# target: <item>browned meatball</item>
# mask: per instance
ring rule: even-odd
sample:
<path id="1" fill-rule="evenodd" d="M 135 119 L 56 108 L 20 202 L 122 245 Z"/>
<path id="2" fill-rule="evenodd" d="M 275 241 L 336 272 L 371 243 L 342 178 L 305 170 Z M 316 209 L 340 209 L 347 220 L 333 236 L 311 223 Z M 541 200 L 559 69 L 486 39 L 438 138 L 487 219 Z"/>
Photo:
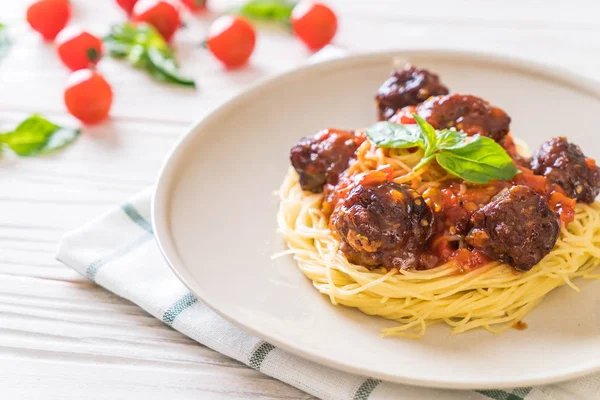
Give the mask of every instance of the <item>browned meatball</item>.
<path id="1" fill-rule="evenodd" d="M 474 213 L 471 218 L 472 229 L 466 238 L 468 244 L 482 251 L 491 258 L 508 264 L 517 270 L 522 271 L 529 270 L 551 251 L 557 240 L 560 229 L 559 217 L 550 209 L 546 200 L 527 186 L 518 185 L 505 190 L 500 193 L 489 203 Z"/>
<path id="2" fill-rule="evenodd" d="M 354 157 L 359 142 L 358 138 L 353 132 L 330 129 L 320 132 L 312 137 L 306 137 L 301 139 L 291 150 L 290 157 L 291 163 L 299 175 L 299 181 L 303 189 L 318 193 L 322 192 L 325 184 L 336 184 L 341 173 L 348 167 L 350 159 Z"/>
<path id="3" fill-rule="evenodd" d="M 489 137 L 498 142 L 509 132 L 509 126 L 512 119 L 502 110 L 489 104 L 489 102 L 475 96 L 454 94 L 452 95 L 440 96 L 434 97 L 421 104 L 417 108 L 417 114 L 426 120 L 436 129 L 444 129 L 453 127 L 470 135 L 478 134 Z"/>
<path id="4" fill-rule="evenodd" d="M 431 96 L 443 95 L 449 93 L 448 88 L 441 84 L 438 75 L 432 73 L 424 69 L 416 68 L 407 64 L 403 70 L 396 70 L 392 74 L 379 88 L 376 96 L 377 105 L 378 103 L 379 120 L 386 120 L 393 116 L 396 111 L 406 106 L 415 105 L 421 103 Z"/>
<path id="5" fill-rule="evenodd" d="M 331 218 L 331 225 L 342 241 L 341 250 L 350 262 L 369 267 L 383 266 L 389 269 L 394 268 L 405 269 L 418 267 L 421 253 L 432 232 L 432 212 L 418 193 L 409 187 L 391 182 L 356 185 L 346 198 L 338 203 Z"/>
<path id="6" fill-rule="evenodd" d="M 579 146 L 568 142 L 565 137 L 556 137 L 544 142 L 534 155 L 531 164 L 531 168 L 535 174 L 544 175 L 549 181 L 562 187 L 569 196 L 585 203 L 592 203 L 600 192 L 600 169 L 592 159 L 587 159 L 582 152 Z"/>

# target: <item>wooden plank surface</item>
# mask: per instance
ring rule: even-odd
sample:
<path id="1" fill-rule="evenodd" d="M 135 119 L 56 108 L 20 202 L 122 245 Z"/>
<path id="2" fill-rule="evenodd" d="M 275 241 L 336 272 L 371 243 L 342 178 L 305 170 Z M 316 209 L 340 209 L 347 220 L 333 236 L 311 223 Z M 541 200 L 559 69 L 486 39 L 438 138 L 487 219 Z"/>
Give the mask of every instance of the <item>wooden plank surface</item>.
<path id="1" fill-rule="evenodd" d="M 99 67 L 115 89 L 115 103 L 110 122 L 86 130 L 74 146 L 52 157 L 35 159 L 4 159 L 0 161 L 0 376 L 3 399 L 167 399 L 253 399 L 257 398 L 306 399 L 310 396 L 265 376 L 200 345 L 175 332 L 130 303 L 113 296 L 53 259 L 57 243 L 63 233 L 80 225 L 153 182 L 163 157 L 179 136 L 185 133 L 187 125 L 257 80 L 306 62 L 310 54 L 299 42 L 287 35 L 261 31 L 257 50 L 249 67 L 236 71 L 226 71 L 204 50 L 198 47 L 214 14 L 198 17 L 186 16 L 187 28 L 175 39 L 183 69 L 199 81 L 199 90 L 193 91 L 153 83 L 144 75 L 115 60 L 104 59 Z M 528 58 L 561 66 L 600 79 L 600 3 L 594 0 L 498 1 L 457 0 L 453 1 L 361 0 L 331 0 L 340 17 L 340 30 L 335 44 L 354 52 L 398 48 L 449 48 L 478 50 Z M 66 114 L 62 101 L 62 90 L 67 74 L 50 47 L 22 23 L 27 1 L 0 0 L 0 21 L 10 24 L 14 43 L 8 56 L 0 62 L 0 127 L 10 126 L 32 112 L 40 112 L 64 124 L 77 123 Z M 112 0 L 73 0 L 75 11 L 74 22 L 102 34 L 110 24 L 124 19 Z M 227 9 L 234 2 L 212 0 L 216 10 Z"/>

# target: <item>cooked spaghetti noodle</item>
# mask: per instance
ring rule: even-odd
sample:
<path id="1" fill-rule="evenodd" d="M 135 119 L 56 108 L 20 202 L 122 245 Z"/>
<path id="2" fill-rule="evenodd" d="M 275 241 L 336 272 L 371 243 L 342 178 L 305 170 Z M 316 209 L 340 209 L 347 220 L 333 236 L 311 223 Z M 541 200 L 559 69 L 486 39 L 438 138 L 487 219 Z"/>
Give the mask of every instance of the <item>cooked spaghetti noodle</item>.
<path id="1" fill-rule="evenodd" d="M 479 327 L 495 333 L 503 332 L 520 321 L 553 289 L 566 284 L 575 290 L 579 290 L 572 280 L 577 277 L 600 278 L 592 273 L 600 261 L 600 204 L 596 202 L 589 204 L 576 203 L 574 221 L 562 227 L 559 238 L 551 252 L 529 271 L 519 272 L 507 265 L 496 261 L 487 262 L 476 268 L 462 268 L 458 262 L 450 261 L 427 270 L 409 270 L 387 269 L 383 267 L 368 268 L 350 263 L 339 250 L 340 243 L 330 230 L 328 213 L 323 211 L 324 195 L 301 190 L 296 171 L 290 168 L 280 189 L 279 229 L 287 242 L 290 250 L 303 273 L 312 281 L 315 288 L 329 297 L 332 303 L 357 308 L 365 313 L 396 321 L 400 325 L 382 330 L 382 336 L 402 336 L 416 338 L 423 336 L 427 326 L 442 322 L 448 324 L 455 335 Z M 345 173 L 351 175 L 385 166 L 393 168 L 393 181 L 411 186 L 421 193 L 428 188 L 443 185 L 446 180 L 457 179 L 432 163 L 414 172 L 413 167 L 423 158 L 422 150 L 388 149 L 378 148 L 366 139 L 356 151 L 357 159 Z"/>

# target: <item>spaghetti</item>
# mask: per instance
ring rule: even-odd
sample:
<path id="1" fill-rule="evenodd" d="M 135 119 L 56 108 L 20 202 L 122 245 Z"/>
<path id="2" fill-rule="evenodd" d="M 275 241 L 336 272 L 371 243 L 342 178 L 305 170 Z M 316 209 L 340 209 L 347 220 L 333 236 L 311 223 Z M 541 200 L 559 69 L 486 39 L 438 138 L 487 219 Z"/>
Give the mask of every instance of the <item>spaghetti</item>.
<path id="1" fill-rule="evenodd" d="M 332 304 L 358 308 L 364 313 L 396 321 L 400 325 L 382 330 L 382 336 L 400 336 L 418 338 L 424 335 L 427 327 L 441 322 L 451 326 L 453 335 L 477 328 L 483 328 L 494 333 L 503 332 L 521 321 L 550 291 L 565 284 L 579 292 L 572 280 L 577 277 L 598 279 L 600 275 L 594 275 L 594 270 L 600 262 L 600 204 L 596 202 L 588 204 L 577 203 L 570 223 L 562 225 L 559 237 L 552 251 L 527 272 L 520 272 L 501 262 L 488 260 L 474 268 L 466 268 L 453 259 L 429 269 L 369 268 L 349 262 L 340 251 L 340 240 L 331 232 L 327 196 L 321 193 L 311 193 L 302 189 L 296 171 L 290 167 L 280 190 L 279 228 L 301 270 L 319 292 L 329 297 Z M 423 150 L 405 149 L 383 149 L 366 140 L 356 148 L 356 159 L 345 172 L 345 176 L 354 176 L 360 173 L 391 168 L 393 182 L 410 186 L 421 194 L 430 188 L 440 187 L 455 178 L 433 163 L 417 170 L 413 169 L 423 156 Z M 463 240 L 458 234 L 454 239 L 451 235 L 446 240 Z"/>

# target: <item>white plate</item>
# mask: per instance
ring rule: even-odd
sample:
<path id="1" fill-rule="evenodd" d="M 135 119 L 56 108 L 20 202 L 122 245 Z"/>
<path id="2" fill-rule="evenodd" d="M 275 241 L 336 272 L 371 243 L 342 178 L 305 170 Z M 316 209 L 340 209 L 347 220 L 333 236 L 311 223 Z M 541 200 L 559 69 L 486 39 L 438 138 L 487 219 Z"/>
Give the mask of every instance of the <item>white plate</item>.
<path id="1" fill-rule="evenodd" d="M 481 55 L 432 51 L 359 55 L 305 67 L 264 82 L 232 100 L 195 125 L 177 145 L 162 169 L 153 201 L 154 226 L 161 248 L 176 274 L 201 300 L 234 324 L 294 354 L 346 371 L 400 383 L 449 388 L 502 388 L 549 383 L 600 370 L 600 283 L 579 281 L 582 293 L 563 287 L 552 293 L 526 319 L 529 329 L 494 335 L 482 330 L 451 337 L 446 326 L 431 326 L 423 340 L 378 337 L 379 329 L 395 323 L 365 315 L 354 309 L 332 306 L 299 271 L 291 256 L 271 261 L 271 255 L 285 248 L 282 240 L 276 233 L 277 198 L 272 193 L 278 188 L 289 165 L 289 148 L 299 139 L 325 127 L 358 128 L 375 122 L 374 92 L 391 71 L 394 57 L 437 72 L 452 91 L 478 95 L 505 109 L 513 119 L 512 132 L 534 148 L 551 136 L 566 135 L 581 146 L 588 155 L 600 158 L 598 148 L 600 105 L 600 86 L 569 73 L 520 61 Z"/>

